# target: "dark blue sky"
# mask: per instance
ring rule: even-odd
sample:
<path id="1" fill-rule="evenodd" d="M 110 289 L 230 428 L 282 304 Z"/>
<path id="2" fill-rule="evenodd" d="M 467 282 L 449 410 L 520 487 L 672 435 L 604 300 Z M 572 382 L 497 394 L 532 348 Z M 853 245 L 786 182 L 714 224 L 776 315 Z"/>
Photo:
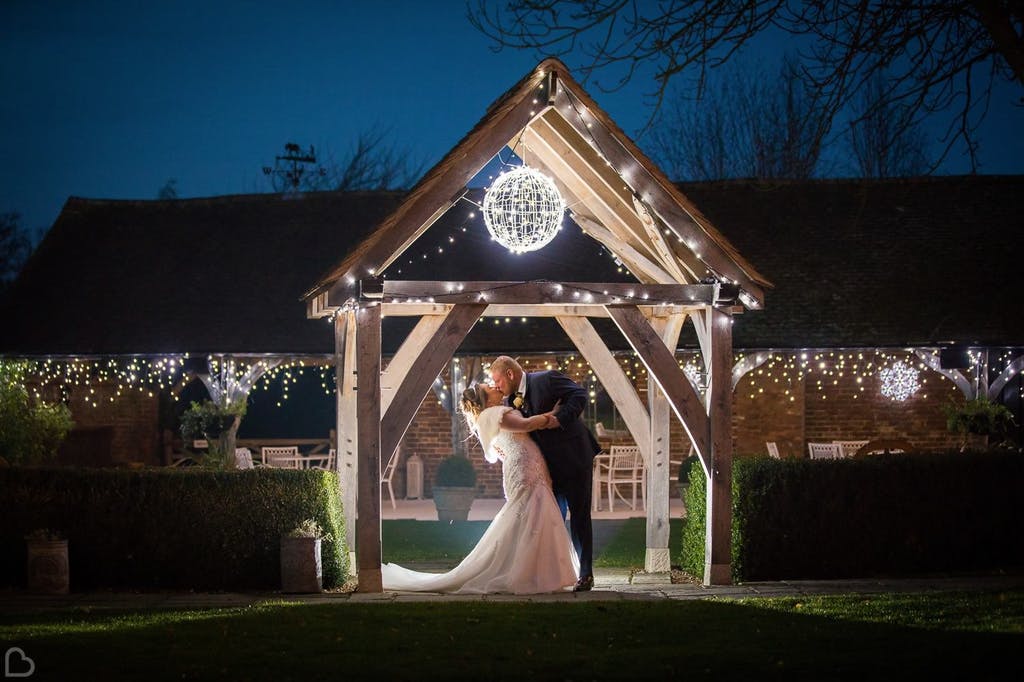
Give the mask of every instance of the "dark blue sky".
<path id="1" fill-rule="evenodd" d="M 429 168 L 479 120 L 489 104 L 537 64 L 537 55 L 506 50 L 496 54 L 466 19 L 464 0 L 415 0 L 363 2 L 222 0 L 210 1 L 3 0 L 0 5 L 0 212 L 18 211 L 29 230 L 51 225 L 67 197 L 153 198 L 168 179 L 175 178 L 180 197 L 263 191 L 267 186 L 261 171 L 289 140 L 340 155 L 362 130 L 389 128 L 393 142 Z M 983 173 L 1021 173 L 1024 167 L 1024 111 L 1010 107 L 1008 94 L 994 106 L 983 141 Z M 607 95 L 591 85 L 590 92 L 628 134 L 635 135 L 650 115 L 641 97 L 651 84 L 639 81 L 620 92 Z M 964 173 L 967 166 L 955 156 L 942 171 Z"/>

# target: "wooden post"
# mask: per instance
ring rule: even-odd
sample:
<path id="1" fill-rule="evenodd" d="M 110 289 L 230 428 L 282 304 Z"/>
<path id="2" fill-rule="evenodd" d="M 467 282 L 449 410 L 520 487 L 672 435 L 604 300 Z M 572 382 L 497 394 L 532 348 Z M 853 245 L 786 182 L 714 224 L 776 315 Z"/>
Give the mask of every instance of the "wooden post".
<path id="1" fill-rule="evenodd" d="M 706 526 L 705 561 L 703 581 L 705 585 L 731 585 L 731 475 L 732 453 L 731 415 L 732 401 L 731 373 L 732 363 L 732 316 L 724 310 L 713 308 L 708 311 L 710 338 L 709 381 L 707 396 L 711 452 L 706 498 Z"/>
<path id="2" fill-rule="evenodd" d="M 654 381 L 648 381 L 651 455 L 646 468 L 647 485 L 645 573 L 668 573 L 671 569 L 671 554 L 669 545 L 670 527 L 669 521 L 670 451 L 670 406 L 667 398 Z M 674 354 L 685 316 L 675 315 L 670 318 L 652 318 L 652 326 L 665 342 L 666 347 Z"/>
<path id="3" fill-rule="evenodd" d="M 382 592 L 381 559 L 381 497 L 380 493 L 381 459 L 381 396 L 380 385 L 381 363 L 381 306 L 376 303 L 363 303 L 356 313 L 358 349 L 357 354 L 357 405 L 358 513 L 356 528 L 357 536 L 358 588 L 359 592 Z"/>
<path id="4" fill-rule="evenodd" d="M 351 575 L 357 575 L 356 545 L 357 491 L 358 487 L 356 447 L 357 430 L 355 389 L 356 333 L 355 312 L 340 312 L 335 319 L 335 370 L 336 392 L 336 469 L 338 473 L 349 558 L 348 566 Z"/>

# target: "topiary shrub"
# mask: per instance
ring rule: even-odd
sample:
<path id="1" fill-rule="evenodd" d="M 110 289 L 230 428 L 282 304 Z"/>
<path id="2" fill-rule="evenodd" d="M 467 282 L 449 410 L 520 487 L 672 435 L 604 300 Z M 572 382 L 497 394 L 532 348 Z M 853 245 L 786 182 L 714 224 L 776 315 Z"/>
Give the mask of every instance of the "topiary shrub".
<path id="1" fill-rule="evenodd" d="M 459 455 L 451 455 L 440 462 L 435 474 L 435 486 L 444 487 L 476 487 L 476 472 L 472 462 L 466 457 Z"/>

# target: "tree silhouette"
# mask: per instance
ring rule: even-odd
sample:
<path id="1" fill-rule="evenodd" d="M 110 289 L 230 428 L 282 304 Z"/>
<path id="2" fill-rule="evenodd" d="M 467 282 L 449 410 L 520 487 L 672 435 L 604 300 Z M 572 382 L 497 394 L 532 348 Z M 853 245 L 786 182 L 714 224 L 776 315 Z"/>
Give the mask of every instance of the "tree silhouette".
<path id="1" fill-rule="evenodd" d="M 5 290 L 18 274 L 29 255 L 31 250 L 31 241 L 27 232 L 20 224 L 20 214 L 13 212 L 0 213 L 0 291 Z"/>
<path id="2" fill-rule="evenodd" d="M 772 77 L 764 67 L 731 69 L 709 86 L 700 103 L 677 97 L 666 106 L 657 126 L 653 131 L 652 151 L 672 178 L 679 180 L 715 180 L 731 178 L 787 179 L 805 179 L 815 175 L 821 155 L 820 130 L 829 124 L 822 117 L 816 94 L 805 89 L 795 58 L 785 58 L 777 77 Z"/>
<path id="3" fill-rule="evenodd" d="M 413 163 L 409 150 L 388 143 L 388 130 L 373 129 L 359 134 L 344 155 L 336 158 L 329 149 L 318 154 L 312 145 L 306 151 L 293 141 L 285 145 L 285 155 L 276 157 L 275 167 L 264 167 L 264 174 L 270 178 L 275 191 L 282 192 L 378 190 L 394 190 L 409 189 L 422 172 L 423 163 Z"/>
<path id="4" fill-rule="evenodd" d="M 860 176 L 873 178 L 904 177 L 926 174 L 932 166 L 927 154 L 928 141 L 920 125 L 899 120 L 906 112 L 888 107 L 877 91 L 885 87 L 885 81 L 879 74 L 866 90 L 850 125 L 850 146 Z"/>

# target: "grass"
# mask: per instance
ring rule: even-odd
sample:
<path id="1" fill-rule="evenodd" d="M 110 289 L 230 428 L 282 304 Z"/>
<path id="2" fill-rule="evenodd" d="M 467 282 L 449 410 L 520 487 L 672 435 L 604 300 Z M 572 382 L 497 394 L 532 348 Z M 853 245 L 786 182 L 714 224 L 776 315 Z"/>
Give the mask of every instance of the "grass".
<path id="1" fill-rule="evenodd" d="M 433 563 L 455 565 L 465 557 L 486 530 L 489 521 L 471 521 L 450 524 L 434 521 L 396 520 L 384 520 L 382 524 L 382 552 L 384 561 L 402 564 L 415 563 Z M 644 518 L 631 518 L 625 520 L 616 534 L 595 551 L 594 563 L 596 567 L 614 568 L 642 568 L 644 564 L 646 543 L 646 523 Z M 670 547 L 676 548 L 681 545 L 682 519 L 670 519 Z"/>
<path id="2" fill-rule="evenodd" d="M 363 679 L 561 679 L 906 679 L 995 679 L 1000 671 L 1017 669 L 1024 636 L 1024 590 L 999 592 L 856 595 L 740 600 L 573 602 L 526 603 L 447 600 L 418 603 L 361 603 L 345 601 L 307 605 L 278 601 L 247 608 L 110 613 L 83 609 L 70 613 L 0 614 L 0 647 L 18 646 L 36 663 L 35 679 L 170 679 L 293 680 L 333 677 Z"/>

